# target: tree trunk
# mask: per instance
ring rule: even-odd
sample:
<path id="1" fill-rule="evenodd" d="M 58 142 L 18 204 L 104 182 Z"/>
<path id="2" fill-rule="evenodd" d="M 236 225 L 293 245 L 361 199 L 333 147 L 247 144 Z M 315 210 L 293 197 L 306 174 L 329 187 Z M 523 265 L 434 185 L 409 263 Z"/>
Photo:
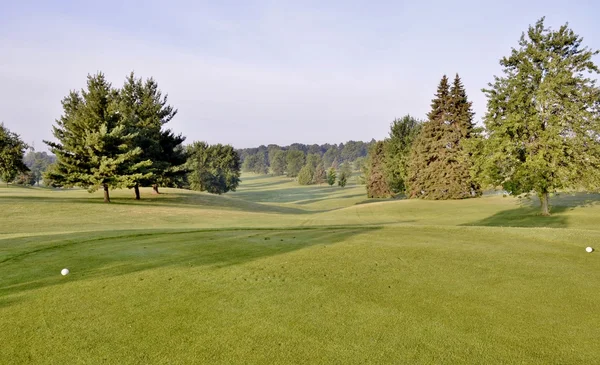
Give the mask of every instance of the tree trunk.
<path id="1" fill-rule="evenodd" d="M 140 200 L 140 195 L 139 184 L 136 183 L 135 187 L 134 185 L 135 197 L 136 200 Z"/>
<path id="2" fill-rule="evenodd" d="M 548 216 L 550 215 L 549 206 L 549 193 L 545 191 L 539 194 L 539 196 L 541 207 L 542 215 L 544 216 Z"/>
<path id="3" fill-rule="evenodd" d="M 158 184 L 153 184 L 153 193 L 156 194 L 160 194 L 159 190 L 158 189 Z"/>
<path id="4" fill-rule="evenodd" d="M 107 184 L 105 184 L 103 185 L 104 191 L 104 202 L 106 203 L 110 203 L 109 188 Z"/>

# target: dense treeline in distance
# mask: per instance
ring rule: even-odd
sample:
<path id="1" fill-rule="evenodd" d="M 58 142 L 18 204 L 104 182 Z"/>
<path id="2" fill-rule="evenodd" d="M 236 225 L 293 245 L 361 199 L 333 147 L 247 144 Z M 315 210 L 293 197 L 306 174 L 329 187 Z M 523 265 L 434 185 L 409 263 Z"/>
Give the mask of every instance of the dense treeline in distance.
<path id="1" fill-rule="evenodd" d="M 18 136 L 0 125 L 0 178 L 4 181 L 38 185 L 41 179 L 53 186 L 80 186 L 92 191 L 102 187 L 108 202 L 110 188 L 132 188 L 139 200 L 139 186 L 153 186 L 157 194 L 159 186 L 175 186 L 220 194 L 235 190 L 239 183 L 241 170 L 261 174 L 286 175 L 302 185 L 323 184 L 345 186 L 353 172 L 358 172 L 358 181 L 365 184 L 368 198 L 384 198 L 398 196 L 426 199 L 459 199 L 479 197 L 483 188 L 501 189 L 512 196 L 535 194 L 540 198 L 542 215 L 550 214 L 549 197 L 552 192 L 577 189 L 597 190 L 600 185 L 600 89 L 597 85 L 599 70 L 593 59 L 600 52 L 583 46 L 583 39 L 565 25 L 556 30 L 545 27 L 543 17 L 523 33 L 516 48 L 500 61 L 503 75 L 495 77 L 483 91 L 488 97 L 487 112 L 483 117 L 483 128 L 475 126 L 471 103 L 458 73 L 452 80 L 443 75 L 431 104 L 431 109 L 424 120 L 407 115 L 392 122 L 388 138 L 381 141 L 349 141 L 341 144 L 307 145 L 297 143 L 287 146 L 272 145 L 234 150 L 232 146 L 214 145 L 198 142 L 184 146 L 185 137 L 176 134 L 165 126 L 178 113 L 167 102 L 153 79 L 142 80 L 130 74 L 121 88 L 113 88 L 100 73 L 88 77 L 87 88 L 80 92 L 72 91 L 62 102 L 64 113 L 55 123 L 53 131 L 56 141 L 46 141 L 57 158 L 32 151 L 24 158 L 27 147 Z"/>

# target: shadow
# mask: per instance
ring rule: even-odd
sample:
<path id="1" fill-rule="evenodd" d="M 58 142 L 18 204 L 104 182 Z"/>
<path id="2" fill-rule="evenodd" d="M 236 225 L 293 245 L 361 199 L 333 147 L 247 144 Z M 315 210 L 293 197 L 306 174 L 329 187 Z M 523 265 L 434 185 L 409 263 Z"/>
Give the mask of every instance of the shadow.
<path id="1" fill-rule="evenodd" d="M 563 213 L 568 210 L 568 207 L 553 207 L 551 216 L 542 216 L 539 207 L 523 207 L 501 211 L 489 217 L 473 222 L 461 225 L 464 226 L 478 226 L 501 227 L 529 227 L 527 228 L 538 227 L 563 228 L 567 227 L 567 217 Z"/>
<path id="2" fill-rule="evenodd" d="M 349 194 L 341 196 L 335 196 L 333 197 L 329 196 L 321 198 L 298 201 L 297 200 L 296 204 L 301 205 L 306 205 L 326 200 L 335 199 L 348 199 L 360 197 L 366 195 L 363 193 L 358 193 L 356 194 Z"/>
<path id="3" fill-rule="evenodd" d="M 464 224 L 466 226 L 484 226 L 507 227 L 540 227 L 563 228 L 568 226 L 567 217 L 564 213 L 577 207 L 589 207 L 600 203 L 600 194 L 594 193 L 560 193 L 554 194 L 550 197 L 550 216 L 542 216 L 540 212 L 540 202 L 537 197 L 519 198 L 519 208 L 501 211 L 491 216 L 475 222 Z"/>
<path id="4" fill-rule="evenodd" d="M 330 245 L 342 242 L 352 236 L 379 229 L 373 226 L 358 227 L 321 227 L 277 229 L 246 229 L 198 230 L 125 231 L 119 232 L 110 231 L 66 234 L 52 237 L 40 244 L 40 237 L 35 238 L 12 239 L 0 258 L 0 307 L 18 304 L 18 300 L 11 296 L 28 291 L 75 281 L 100 279 L 139 273 L 133 280 L 144 280 L 144 270 L 176 266 L 185 267 L 211 266 L 217 268 L 239 265 L 266 257 L 284 254 L 316 245 Z M 68 276 L 60 276 L 60 269 L 67 267 L 72 271 Z M 173 278 L 164 277 L 165 285 Z"/>
<path id="5" fill-rule="evenodd" d="M 110 205 L 165 207 L 182 207 L 202 209 L 209 208 L 215 208 L 236 211 L 279 214 L 302 214 L 311 213 L 299 208 L 278 206 L 265 204 L 239 199 L 205 193 L 190 193 L 186 194 L 168 193 L 163 193 L 159 195 L 150 197 L 143 197 L 138 201 L 132 198 L 112 197 Z M 37 203 L 57 203 L 103 205 L 109 205 L 104 203 L 102 199 L 97 197 L 83 198 L 77 198 L 61 196 L 54 196 L 50 197 L 46 196 L 9 196 L 2 199 L 5 203 L 14 202 L 12 203 L 26 202 L 33 205 Z"/>
<path id="6" fill-rule="evenodd" d="M 261 182 L 255 183 L 247 183 L 245 184 L 241 183 L 239 187 L 243 190 L 248 189 L 256 189 L 260 188 L 277 186 L 278 185 L 290 183 L 290 182 L 294 180 L 290 179 L 288 180 L 280 180 L 272 182 L 264 183 L 259 183 Z"/>

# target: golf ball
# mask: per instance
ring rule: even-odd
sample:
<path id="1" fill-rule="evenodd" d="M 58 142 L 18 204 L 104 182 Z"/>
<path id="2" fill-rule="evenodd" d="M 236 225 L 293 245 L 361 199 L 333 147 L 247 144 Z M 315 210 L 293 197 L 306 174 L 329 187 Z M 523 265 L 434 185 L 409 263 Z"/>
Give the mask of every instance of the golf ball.
<path id="1" fill-rule="evenodd" d="M 69 273 L 69 269 L 65 268 L 61 270 L 61 274 L 64 276 L 68 275 Z"/>
<path id="2" fill-rule="evenodd" d="M 586 250 L 586 252 L 590 253 L 593 252 L 593 248 L 591 247 L 587 247 Z"/>

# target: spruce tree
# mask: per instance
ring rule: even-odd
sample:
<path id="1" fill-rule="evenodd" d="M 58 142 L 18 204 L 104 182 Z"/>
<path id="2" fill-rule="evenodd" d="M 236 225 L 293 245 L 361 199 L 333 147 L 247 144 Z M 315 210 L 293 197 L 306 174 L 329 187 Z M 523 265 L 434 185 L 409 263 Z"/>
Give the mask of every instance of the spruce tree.
<path id="1" fill-rule="evenodd" d="M 485 119 L 486 137 L 482 140 L 484 148 L 478 159 L 476 171 L 480 171 L 484 182 L 494 186 L 500 186 L 512 195 L 535 192 L 540 199 L 542 215 L 550 215 L 549 194 L 557 190 L 574 188 L 597 189 L 600 183 L 600 89 L 597 85 L 597 78 L 600 71 L 592 58 L 600 53 L 582 45 L 583 39 L 565 24 L 556 31 L 545 27 L 543 18 L 521 35 L 518 48 L 513 48 L 509 56 L 501 59 L 503 76 L 499 77 L 484 90 L 488 97 L 487 112 Z"/>
<path id="2" fill-rule="evenodd" d="M 139 147 L 131 148 L 136 135 L 127 131 L 119 110 L 119 95 L 106 80 L 103 73 L 88 77 L 87 88 L 80 93 L 73 91 L 62 100 L 63 114 L 53 127 L 53 134 L 58 142 L 45 141 L 57 158 L 57 162 L 46 172 L 45 177 L 55 186 L 63 186 L 67 187 L 78 186 L 86 188 L 91 192 L 101 187 L 104 191 L 104 201 L 110 203 L 109 188 L 118 188 L 130 186 L 136 181 L 144 177 L 141 169 L 150 165 L 152 161 L 138 161 L 142 152 Z"/>
<path id="3" fill-rule="evenodd" d="M 130 163 L 135 164 L 141 161 L 149 160 L 153 163 L 140 169 L 141 176 L 138 180 L 132 181 L 130 188 L 134 188 L 136 199 L 140 200 L 139 186 L 152 184 L 156 193 L 158 193 L 158 184 L 173 185 L 176 178 L 184 175 L 187 171 L 181 167 L 186 161 L 185 152 L 182 147 L 184 137 L 176 135 L 163 127 L 175 117 L 178 111 L 167 103 L 167 95 L 163 96 L 155 80 L 151 78 L 143 82 L 141 78 L 136 78 L 132 72 L 127 78 L 120 92 L 120 110 L 127 131 L 135 135 L 133 142 L 133 147 L 140 147 L 142 152 Z"/>
<path id="4" fill-rule="evenodd" d="M 327 177 L 327 181 L 328 185 L 333 186 L 335 183 L 337 177 L 336 170 L 336 169 L 332 167 L 328 170 Z"/>
<path id="5" fill-rule="evenodd" d="M 367 198 L 386 198 L 392 195 L 386 175 L 385 166 L 385 162 L 386 158 L 385 153 L 385 143 L 382 140 L 373 146 L 369 152 L 368 168 L 368 172 L 366 180 Z"/>
<path id="6" fill-rule="evenodd" d="M 435 97 L 432 102 L 432 109 L 428 115 L 428 121 L 423 124 L 422 130 L 411 149 L 411 156 L 409 164 L 408 185 L 408 195 L 413 198 L 436 199 L 461 199 L 479 195 L 479 190 L 470 177 L 470 159 L 463 146 L 464 140 L 470 138 L 473 127 L 471 107 L 459 77 L 457 76 L 451 90 L 445 74 L 440 83 Z"/>

